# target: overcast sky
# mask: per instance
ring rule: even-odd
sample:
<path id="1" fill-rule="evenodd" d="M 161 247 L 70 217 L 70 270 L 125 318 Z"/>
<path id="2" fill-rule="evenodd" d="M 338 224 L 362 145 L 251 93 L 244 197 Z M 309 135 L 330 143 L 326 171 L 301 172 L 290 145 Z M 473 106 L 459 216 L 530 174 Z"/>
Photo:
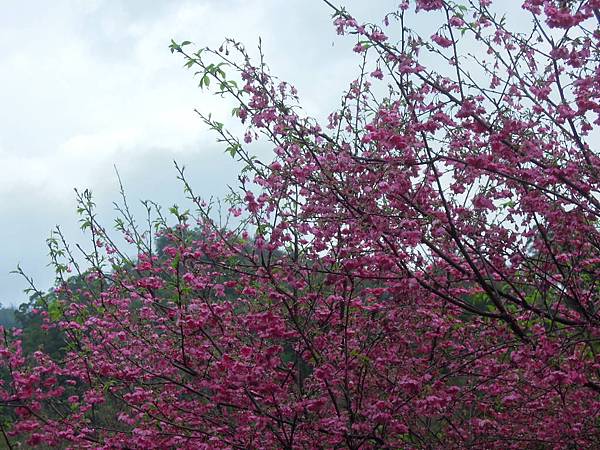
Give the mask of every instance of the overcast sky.
<path id="1" fill-rule="evenodd" d="M 217 46 L 225 37 L 235 37 L 253 49 L 260 35 L 272 72 L 296 85 L 309 112 L 322 115 L 332 109 L 353 75 L 358 61 L 351 51 L 353 40 L 337 36 L 330 20 L 331 11 L 320 0 L 245 0 L 195 1 L 91 0 L 16 1 L 3 0 L 0 18 L 0 202 L 0 234 L 2 242 L 0 257 L 0 303 L 17 305 L 26 300 L 24 280 L 8 273 L 19 263 L 43 290 L 52 286 L 53 274 L 49 267 L 45 240 L 55 225 L 60 225 L 71 242 L 85 242 L 85 236 L 78 228 L 73 188 L 93 190 L 101 221 L 110 226 L 114 217 L 112 202 L 118 199 L 118 187 L 113 165 L 119 169 L 131 202 L 149 198 L 167 207 L 175 203 L 186 203 L 172 163 L 173 159 L 184 165 L 198 194 L 206 197 L 225 194 L 227 184 L 235 184 L 237 168 L 193 112 L 193 108 L 228 116 L 219 98 L 202 96 L 191 73 L 182 68 L 183 59 L 168 52 L 169 39 L 190 40 L 199 45 Z M 345 1 L 352 13 L 361 18 L 379 21 L 386 2 L 375 8 L 371 2 Z"/>

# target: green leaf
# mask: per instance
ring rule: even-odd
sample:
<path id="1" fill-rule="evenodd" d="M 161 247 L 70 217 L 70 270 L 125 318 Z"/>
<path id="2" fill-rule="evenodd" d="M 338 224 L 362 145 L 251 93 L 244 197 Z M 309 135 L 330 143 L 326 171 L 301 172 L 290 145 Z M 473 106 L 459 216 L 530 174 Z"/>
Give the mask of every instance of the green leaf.
<path id="1" fill-rule="evenodd" d="M 62 310 L 61 306 L 57 300 L 55 300 L 48 305 L 48 313 L 51 320 L 55 321 L 61 318 L 62 316 Z"/>
<path id="2" fill-rule="evenodd" d="M 169 46 L 170 51 L 171 49 L 171 53 L 173 53 L 176 51 L 181 52 L 181 46 L 178 44 L 177 44 L 172 38 L 171 43 Z"/>
<path id="3" fill-rule="evenodd" d="M 231 157 L 235 157 L 235 156 L 237 152 L 240 148 L 240 145 L 238 144 L 233 144 L 226 148 L 225 152 L 230 154 Z"/>

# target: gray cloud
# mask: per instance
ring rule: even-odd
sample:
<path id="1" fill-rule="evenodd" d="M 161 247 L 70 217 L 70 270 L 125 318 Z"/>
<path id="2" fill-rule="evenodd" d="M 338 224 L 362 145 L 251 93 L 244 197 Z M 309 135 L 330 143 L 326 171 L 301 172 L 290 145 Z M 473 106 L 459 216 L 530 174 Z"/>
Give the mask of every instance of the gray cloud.
<path id="1" fill-rule="evenodd" d="M 118 166 L 132 203 L 137 199 L 152 199 L 165 206 L 183 202 L 184 196 L 172 164 L 173 158 L 187 166 L 190 180 L 201 196 L 225 195 L 227 184 L 235 184 L 238 168 L 223 152 L 192 111 L 194 107 L 227 118 L 231 106 L 216 97 L 199 92 L 191 73 L 181 68 L 182 60 L 167 50 L 170 38 L 191 40 L 200 45 L 218 45 L 224 37 L 236 37 L 253 50 L 260 36 L 273 72 L 298 86 L 308 112 L 319 115 L 334 107 L 342 90 L 352 78 L 357 61 L 352 55 L 352 41 L 336 37 L 329 10 L 323 2 L 239 0 L 178 2 L 162 1 L 59 0 L 55 1 L 4 2 L 0 25 L 0 98 L 4 99 L 0 114 L 0 230 L 4 239 L 0 259 L 0 303 L 17 304 L 25 300 L 23 279 L 8 274 L 19 262 L 43 289 L 52 285 L 45 241 L 51 228 L 59 223 L 70 241 L 85 242 L 85 236 L 78 230 L 73 187 L 93 190 L 102 222 L 110 224 L 114 216 L 111 203 L 118 198 L 118 188 L 112 165 Z M 356 14 L 374 21 L 381 12 L 366 3 L 355 1 Z"/>

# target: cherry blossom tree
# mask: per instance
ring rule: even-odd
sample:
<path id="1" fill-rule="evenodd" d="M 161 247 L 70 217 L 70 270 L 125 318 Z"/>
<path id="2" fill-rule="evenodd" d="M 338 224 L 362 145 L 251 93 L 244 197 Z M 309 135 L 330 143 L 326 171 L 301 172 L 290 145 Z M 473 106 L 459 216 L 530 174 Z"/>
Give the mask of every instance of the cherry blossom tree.
<path id="1" fill-rule="evenodd" d="M 531 27 L 517 30 L 491 1 L 404 0 L 378 24 L 365 24 L 330 3 L 337 32 L 354 40 L 360 71 L 324 125 L 303 113 L 295 87 L 271 75 L 261 53 L 256 64 L 240 43 L 227 39 L 220 48 L 192 50 L 188 41 L 169 46 L 199 77 L 200 87 L 214 90 L 236 102 L 233 114 L 246 127 L 241 136 L 203 112 L 197 112 L 233 156 L 243 163 L 238 190 L 232 193 L 225 223 L 214 216 L 214 205 L 196 196 L 181 167 L 177 170 L 195 212 L 171 209 L 177 223 L 170 227 L 160 213 L 145 234 L 137 228 L 126 205 L 118 226 L 138 252 L 133 260 L 119 249 L 95 216 L 90 194 L 80 194 L 80 213 L 93 241 L 83 287 L 59 281 L 48 304 L 39 306 L 46 327 L 63 331 L 68 346 L 64 358 L 24 354 L 18 332 L 4 331 L 0 404 L 14 419 L 1 425 L 6 442 L 97 448 L 593 448 L 600 440 L 600 314 L 599 153 L 592 145 L 600 122 L 600 1 L 527 0 L 521 5 Z M 60 233 L 49 244 L 59 279 L 76 263 Z M 271 160 L 262 161 L 250 153 L 256 139 L 272 144 Z M 424 35 L 410 24 L 436 24 L 433 34 Z M 152 226 L 156 227 L 164 245 L 156 253 Z"/>

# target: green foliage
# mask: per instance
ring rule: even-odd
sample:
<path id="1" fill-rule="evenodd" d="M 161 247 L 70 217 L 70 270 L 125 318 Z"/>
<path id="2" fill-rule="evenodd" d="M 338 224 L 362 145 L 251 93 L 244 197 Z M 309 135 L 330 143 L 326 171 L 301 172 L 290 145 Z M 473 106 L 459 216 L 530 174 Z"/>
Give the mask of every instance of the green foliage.
<path id="1" fill-rule="evenodd" d="M 65 341 L 63 333 L 57 329 L 53 327 L 48 328 L 44 326 L 44 318 L 42 313 L 46 312 L 51 319 L 53 316 L 57 317 L 54 310 L 57 306 L 58 301 L 52 290 L 43 297 L 39 294 L 35 294 L 30 297 L 30 301 L 21 305 L 15 313 L 18 327 L 22 329 L 23 350 L 25 355 L 29 355 L 38 350 L 42 350 L 54 358 L 64 354 L 65 346 Z M 49 305 L 57 305 L 50 308 Z"/>

